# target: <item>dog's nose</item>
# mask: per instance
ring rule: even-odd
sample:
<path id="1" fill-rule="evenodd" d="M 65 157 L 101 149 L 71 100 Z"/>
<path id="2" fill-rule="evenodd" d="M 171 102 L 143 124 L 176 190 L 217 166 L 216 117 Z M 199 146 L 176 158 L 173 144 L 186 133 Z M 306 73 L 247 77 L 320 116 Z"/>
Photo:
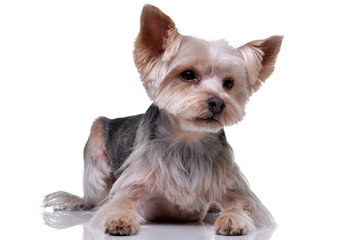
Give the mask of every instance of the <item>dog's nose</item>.
<path id="1" fill-rule="evenodd" d="M 210 112 L 212 112 L 214 114 L 220 114 L 224 109 L 226 105 L 223 99 L 215 97 L 210 97 L 212 98 L 207 99 L 207 101 L 209 108 Z"/>

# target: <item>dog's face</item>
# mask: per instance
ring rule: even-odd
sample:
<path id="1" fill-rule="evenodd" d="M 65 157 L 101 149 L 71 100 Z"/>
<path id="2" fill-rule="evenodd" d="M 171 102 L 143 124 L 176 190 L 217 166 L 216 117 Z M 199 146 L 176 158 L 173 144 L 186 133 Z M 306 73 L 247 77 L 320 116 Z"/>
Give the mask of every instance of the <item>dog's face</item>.
<path id="1" fill-rule="evenodd" d="M 249 43 L 237 49 L 232 47 L 225 40 L 220 40 L 211 42 L 179 34 L 174 23 L 170 18 L 155 7 L 145 4 L 141 18 L 141 29 L 135 44 L 134 56 L 135 62 L 149 96 L 158 107 L 165 110 L 170 114 L 174 116 L 182 130 L 214 132 L 224 127 L 238 122 L 245 116 L 245 106 L 250 96 L 273 71 L 277 55 L 280 49 L 282 37 L 276 36 L 263 40 Z"/>
<path id="2" fill-rule="evenodd" d="M 164 69 L 159 75 L 155 93 L 152 97 L 153 101 L 161 108 L 165 109 L 170 113 L 176 116 L 183 129 L 188 130 L 195 130 L 216 131 L 224 126 L 233 124 L 241 120 L 244 115 L 244 110 L 245 104 L 250 94 L 247 84 L 247 79 L 245 65 L 243 60 L 239 51 L 231 47 L 224 41 L 208 42 L 190 37 L 181 37 L 181 43 L 176 54 L 168 61 L 162 64 Z"/>

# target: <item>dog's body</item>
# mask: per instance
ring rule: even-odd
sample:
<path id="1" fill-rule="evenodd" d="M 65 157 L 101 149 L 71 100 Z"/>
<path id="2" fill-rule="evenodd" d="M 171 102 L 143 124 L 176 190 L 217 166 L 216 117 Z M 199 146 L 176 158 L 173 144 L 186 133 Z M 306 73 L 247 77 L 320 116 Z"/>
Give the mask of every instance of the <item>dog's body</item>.
<path id="1" fill-rule="evenodd" d="M 223 127 L 240 121 L 245 114 L 245 105 L 249 97 L 272 72 L 281 43 L 282 37 L 276 36 L 264 40 L 252 42 L 238 49 L 231 48 L 225 41 L 208 42 L 191 37 L 183 36 L 178 33 L 172 20 L 154 6 L 146 5 L 142 13 L 140 33 L 135 43 L 134 59 L 149 97 L 154 101 L 145 114 L 112 120 L 102 117 L 94 121 L 89 139 L 85 147 L 84 200 L 75 197 L 66 204 L 61 204 L 61 197 L 72 198 L 65 194 L 49 194 L 45 204 L 70 209 L 84 209 L 99 208 L 89 224 L 104 227 L 106 233 L 117 235 L 128 235 L 137 233 L 141 219 L 153 221 L 199 221 L 204 217 L 211 203 L 218 202 L 224 209 L 215 224 L 217 233 L 224 235 L 246 234 L 258 227 L 275 225 L 271 215 L 249 188 L 248 184 L 235 163 L 232 150 L 226 139 Z"/>

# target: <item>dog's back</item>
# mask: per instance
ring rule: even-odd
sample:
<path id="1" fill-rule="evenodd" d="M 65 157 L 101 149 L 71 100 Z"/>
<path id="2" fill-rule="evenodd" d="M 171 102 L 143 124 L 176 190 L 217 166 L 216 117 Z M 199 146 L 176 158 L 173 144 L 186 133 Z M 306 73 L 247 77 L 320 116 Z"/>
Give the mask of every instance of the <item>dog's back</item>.
<path id="1" fill-rule="evenodd" d="M 139 126 L 143 118 L 144 114 L 132 116 L 122 118 L 110 119 L 102 117 L 97 120 L 100 121 L 103 129 L 103 135 L 105 143 L 107 153 L 110 164 L 114 174 L 117 179 L 121 173 L 119 170 L 125 161 L 132 152 L 136 138 L 136 133 Z M 86 147 L 85 145 L 85 155 L 86 153 Z"/>

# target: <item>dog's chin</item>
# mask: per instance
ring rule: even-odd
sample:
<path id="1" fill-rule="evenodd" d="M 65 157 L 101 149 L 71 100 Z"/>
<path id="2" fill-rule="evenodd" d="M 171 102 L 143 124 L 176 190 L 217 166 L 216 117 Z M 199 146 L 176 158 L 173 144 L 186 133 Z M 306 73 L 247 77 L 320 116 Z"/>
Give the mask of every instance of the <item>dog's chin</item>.
<path id="1" fill-rule="evenodd" d="M 203 132 L 217 132 L 223 128 L 224 126 L 219 120 L 213 117 L 209 117 L 211 118 L 199 118 L 189 119 L 185 119 L 182 121 L 180 123 L 181 128 L 186 131 Z"/>

